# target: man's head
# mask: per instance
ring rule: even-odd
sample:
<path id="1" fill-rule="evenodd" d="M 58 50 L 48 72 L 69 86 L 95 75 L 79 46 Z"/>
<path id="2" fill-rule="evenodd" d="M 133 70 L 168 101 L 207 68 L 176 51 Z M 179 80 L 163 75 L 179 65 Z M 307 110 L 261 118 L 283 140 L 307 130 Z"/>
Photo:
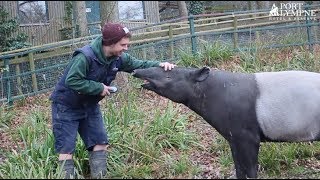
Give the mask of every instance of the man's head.
<path id="1" fill-rule="evenodd" d="M 131 34 L 128 29 L 124 26 L 120 24 L 116 23 L 107 23 L 103 26 L 102 33 L 102 42 L 103 46 L 105 46 L 107 50 L 107 56 L 120 56 L 122 53 L 123 52 L 128 49 L 129 41 L 131 37 Z"/>

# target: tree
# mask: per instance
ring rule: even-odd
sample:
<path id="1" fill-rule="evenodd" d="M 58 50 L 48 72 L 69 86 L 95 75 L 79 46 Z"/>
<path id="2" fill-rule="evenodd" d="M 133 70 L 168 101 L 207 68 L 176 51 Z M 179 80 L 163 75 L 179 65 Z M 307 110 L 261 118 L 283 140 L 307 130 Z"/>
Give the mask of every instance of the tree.
<path id="1" fill-rule="evenodd" d="M 178 6 L 179 12 L 180 17 L 184 17 L 188 16 L 188 12 L 186 2 L 184 1 L 176 1 L 178 2 Z"/>
<path id="2" fill-rule="evenodd" d="M 41 4 L 40 1 L 19 1 L 18 8 L 19 18 L 19 22 L 23 24 L 27 24 L 32 23 L 30 24 L 37 23 L 45 23 L 48 21 L 46 13 L 45 4 L 43 0 Z"/>
<path id="3" fill-rule="evenodd" d="M 118 5 L 118 1 L 100 1 L 100 5 L 101 27 L 107 22 L 115 22 L 119 20 Z"/>
<path id="4" fill-rule="evenodd" d="M 195 15 L 202 14 L 204 10 L 204 6 L 202 1 L 188 1 L 188 9 L 190 14 Z"/>
<path id="5" fill-rule="evenodd" d="M 145 17 L 147 22 L 156 23 L 160 22 L 159 5 L 158 1 L 144 1 L 144 9 Z M 155 30 L 154 27 L 153 29 Z"/>
<path id="6" fill-rule="evenodd" d="M 142 1 L 130 1 L 132 2 L 124 1 L 119 1 L 118 4 L 119 12 L 119 16 L 120 20 L 130 20 L 139 19 L 143 19 L 143 9 L 142 5 L 143 5 Z M 158 1 L 153 1 L 156 2 Z"/>
<path id="7" fill-rule="evenodd" d="M 28 36 L 24 33 L 16 33 L 19 27 L 19 25 L 16 19 L 8 19 L 8 17 L 9 13 L 5 11 L 5 10 L 1 5 L 0 7 L 0 52 L 9 51 L 17 49 L 19 49 L 31 46 L 31 44 L 27 42 Z"/>
<path id="8" fill-rule="evenodd" d="M 87 29 L 88 25 L 86 15 L 86 5 L 85 1 L 75 1 L 76 5 L 76 12 L 78 13 L 77 18 L 77 23 L 79 26 L 79 35 L 80 37 L 87 36 L 88 34 L 88 27 Z"/>

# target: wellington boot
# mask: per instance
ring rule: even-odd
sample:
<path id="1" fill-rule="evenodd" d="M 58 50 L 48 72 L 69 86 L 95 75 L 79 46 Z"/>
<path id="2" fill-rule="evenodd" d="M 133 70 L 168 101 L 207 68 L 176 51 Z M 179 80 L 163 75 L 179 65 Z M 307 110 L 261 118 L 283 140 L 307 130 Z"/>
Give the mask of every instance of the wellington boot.
<path id="1" fill-rule="evenodd" d="M 107 158 L 107 154 L 105 150 L 100 150 L 102 151 L 90 151 L 89 154 L 89 161 L 91 176 L 91 178 L 96 179 L 100 179 L 105 178 L 107 170 L 107 161 L 106 163 Z"/>
<path id="2" fill-rule="evenodd" d="M 62 169 L 63 171 L 61 172 L 65 173 L 65 179 L 72 179 L 76 178 L 75 176 L 75 172 L 74 161 L 71 159 L 67 160 L 60 160 L 59 163 L 62 167 L 63 165 Z"/>

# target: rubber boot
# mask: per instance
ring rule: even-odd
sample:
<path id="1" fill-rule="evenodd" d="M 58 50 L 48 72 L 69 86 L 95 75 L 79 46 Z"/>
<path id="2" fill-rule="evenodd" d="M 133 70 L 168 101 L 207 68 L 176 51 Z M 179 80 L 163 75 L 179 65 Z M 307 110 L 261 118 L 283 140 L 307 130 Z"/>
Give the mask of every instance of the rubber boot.
<path id="1" fill-rule="evenodd" d="M 75 178 L 75 174 L 74 161 L 71 159 L 67 160 L 60 160 L 59 163 L 62 167 L 63 165 L 62 169 L 63 171 L 61 172 L 65 173 L 65 179 L 73 179 Z"/>
<path id="2" fill-rule="evenodd" d="M 107 158 L 107 154 L 105 150 L 102 150 L 98 151 L 89 151 L 89 161 L 91 176 L 91 178 L 96 179 L 100 179 L 105 177 L 107 170 L 107 161 L 106 163 Z"/>

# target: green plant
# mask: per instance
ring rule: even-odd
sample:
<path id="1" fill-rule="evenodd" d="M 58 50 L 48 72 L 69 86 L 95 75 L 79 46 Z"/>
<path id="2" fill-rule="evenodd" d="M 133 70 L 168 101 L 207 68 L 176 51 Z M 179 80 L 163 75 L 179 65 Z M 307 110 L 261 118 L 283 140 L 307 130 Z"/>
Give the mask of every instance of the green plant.
<path id="1" fill-rule="evenodd" d="M 232 48 L 226 44 L 225 44 L 220 41 L 216 41 L 212 43 L 203 42 L 200 44 L 198 52 L 194 55 L 190 53 L 185 52 L 189 52 L 182 49 L 178 52 L 180 58 L 177 64 L 190 67 L 199 67 L 204 66 L 217 67 L 220 63 L 225 62 L 231 60 L 231 58 L 233 54 Z"/>
<path id="2" fill-rule="evenodd" d="M 221 62 L 227 61 L 230 60 L 233 54 L 233 51 L 231 47 L 226 44 L 225 44 L 220 41 L 216 41 L 214 42 L 209 44 L 209 43 L 204 44 L 202 52 L 201 52 L 203 57 L 202 57 L 204 65 L 209 66 L 217 67 L 217 65 Z"/>
<path id="3" fill-rule="evenodd" d="M 65 16 L 63 17 L 64 21 L 66 24 L 67 25 L 71 26 L 72 24 L 72 7 L 73 9 L 72 1 L 65 1 Z"/>
<path id="4" fill-rule="evenodd" d="M 219 136 L 218 134 L 214 140 L 214 142 L 210 148 L 210 152 L 213 153 L 217 153 L 219 158 L 219 163 L 220 163 L 222 167 L 222 170 L 225 174 L 227 170 L 228 172 L 231 165 L 232 166 L 234 162 L 233 161 L 232 155 L 231 154 L 231 150 L 228 141 L 225 139 L 219 134 Z"/>
<path id="5" fill-rule="evenodd" d="M 64 40 L 71 39 L 73 36 L 72 20 L 73 6 L 72 1 L 65 1 L 65 16 L 63 17 L 64 23 L 63 27 L 58 31 L 60 31 L 61 39 Z"/>
<path id="6" fill-rule="evenodd" d="M 190 14 L 195 15 L 202 14 L 204 10 L 204 5 L 202 1 L 186 1 L 188 10 Z"/>
<path id="7" fill-rule="evenodd" d="M 180 65 L 188 67 L 201 67 L 201 66 L 203 63 L 201 61 L 199 54 L 195 55 L 193 55 L 190 53 L 188 53 L 182 49 L 179 49 L 178 53 L 179 55 L 179 60 L 177 62 L 178 65 Z"/>
<path id="8" fill-rule="evenodd" d="M 259 163 L 263 168 L 267 170 L 267 174 L 270 176 L 275 176 L 279 175 L 282 171 L 290 169 L 293 169 L 292 166 L 296 166 L 295 164 L 297 159 L 304 159 L 309 158 L 315 155 L 316 152 L 319 151 L 319 144 L 320 143 L 316 142 L 312 144 L 303 142 L 304 143 L 262 143 L 261 145 L 259 159 Z M 295 168 L 299 170 L 299 167 Z"/>
<path id="9" fill-rule="evenodd" d="M 27 42 L 28 37 L 25 33 L 21 33 L 15 34 L 19 27 L 19 24 L 16 19 L 8 19 L 9 12 L 8 14 L 3 6 L 0 6 L 0 52 L 8 51 L 12 50 L 19 49 L 31 46 L 31 44 Z"/>
<path id="10" fill-rule="evenodd" d="M 14 114 L 13 110 L 11 110 L 7 108 L 4 107 L 6 106 L 0 106 L 0 132 L 3 129 L 8 129 L 10 125 L 12 118 L 13 120 Z"/>

